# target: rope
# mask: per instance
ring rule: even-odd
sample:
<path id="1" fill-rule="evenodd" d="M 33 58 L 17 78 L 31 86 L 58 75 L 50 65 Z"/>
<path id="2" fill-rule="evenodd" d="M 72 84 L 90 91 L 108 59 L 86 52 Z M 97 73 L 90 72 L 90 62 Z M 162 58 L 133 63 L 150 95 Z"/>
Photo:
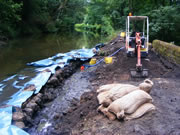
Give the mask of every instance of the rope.
<path id="1" fill-rule="evenodd" d="M 93 67 L 99 64 L 104 61 L 104 58 L 100 59 L 97 63 L 96 61 L 96 64 L 90 65 L 82 65 L 86 68 Z M 120 48 L 116 51 L 107 57 L 111 57 L 118 53 L 119 51 L 125 48 L 126 47 L 122 47 Z"/>

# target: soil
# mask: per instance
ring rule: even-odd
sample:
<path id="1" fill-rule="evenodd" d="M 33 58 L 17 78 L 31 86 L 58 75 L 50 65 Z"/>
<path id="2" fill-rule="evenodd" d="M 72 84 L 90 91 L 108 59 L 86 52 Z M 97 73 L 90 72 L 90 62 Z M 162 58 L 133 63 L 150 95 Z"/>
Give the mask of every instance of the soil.
<path id="1" fill-rule="evenodd" d="M 135 68 L 136 62 L 136 58 L 131 58 L 126 56 L 125 50 L 118 52 L 113 58 L 113 64 L 106 64 L 103 62 L 95 67 L 89 68 L 83 71 L 79 70 L 64 82 L 60 88 L 60 86 L 54 89 L 59 89 L 56 98 L 51 102 L 47 103 L 43 109 L 39 111 L 34 119 L 33 127 L 28 130 L 29 134 L 62 135 L 101 135 L 164 135 L 168 134 L 176 135 L 180 135 L 180 109 L 179 105 L 180 101 L 180 67 L 167 61 L 163 58 L 157 55 L 151 47 L 148 57 L 142 60 L 143 67 L 149 69 L 149 78 L 155 83 L 150 94 L 152 96 L 154 105 L 157 107 L 156 111 L 151 112 L 138 119 L 127 121 L 118 121 L 120 120 L 111 121 L 102 114 L 97 111 L 98 106 L 96 89 L 104 84 L 119 83 L 123 83 L 137 85 L 142 82 L 145 78 L 132 78 L 129 73 L 129 69 Z M 117 37 L 100 50 L 105 54 L 111 54 L 125 44 Z M 99 60 L 105 56 L 96 56 L 97 60 Z"/>

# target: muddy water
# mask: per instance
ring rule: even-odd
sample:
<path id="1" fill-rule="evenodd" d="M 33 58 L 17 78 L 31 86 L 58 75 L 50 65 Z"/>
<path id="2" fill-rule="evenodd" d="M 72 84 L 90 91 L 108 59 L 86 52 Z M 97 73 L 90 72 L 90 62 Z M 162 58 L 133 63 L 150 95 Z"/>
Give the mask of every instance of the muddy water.
<path id="1" fill-rule="evenodd" d="M 26 66 L 26 63 L 35 61 L 50 57 L 58 53 L 62 53 L 67 52 L 74 49 L 85 48 L 90 48 L 94 46 L 96 44 L 100 42 L 100 38 L 94 38 L 84 34 L 70 33 L 72 34 L 60 35 L 44 35 L 33 37 L 23 38 L 15 40 L 10 42 L 6 45 L 0 47 L 0 104 L 5 103 L 3 102 L 9 100 L 12 95 L 19 90 L 20 86 L 24 83 L 28 81 L 36 75 L 35 71 L 34 73 L 35 68 Z"/>

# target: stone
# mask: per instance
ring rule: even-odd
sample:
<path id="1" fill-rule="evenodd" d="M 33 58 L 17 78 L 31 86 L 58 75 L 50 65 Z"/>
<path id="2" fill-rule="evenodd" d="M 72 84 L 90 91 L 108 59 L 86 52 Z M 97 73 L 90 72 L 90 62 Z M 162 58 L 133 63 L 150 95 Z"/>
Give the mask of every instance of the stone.
<path id="1" fill-rule="evenodd" d="M 26 115 L 31 116 L 29 117 L 33 116 L 34 111 L 33 110 L 32 108 L 26 108 L 23 110 L 26 114 Z"/>
<path id="2" fill-rule="evenodd" d="M 42 93 L 38 93 L 36 96 L 40 98 L 42 98 L 43 94 Z"/>
<path id="3" fill-rule="evenodd" d="M 21 112 L 14 112 L 12 116 L 13 121 L 23 121 L 25 118 L 24 114 Z"/>
<path id="4" fill-rule="evenodd" d="M 30 108 L 34 110 L 37 110 L 38 105 L 34 102 L 30 102 L 25 106 L 28 108 Z"/>
<path id="5" fill-rule="evenodd" d="M 23 91 L 35 91 L 36 89 L 35 85 L 33 84 L 29 85 L 23 89 L 25 90 Z"/>
<path id="6" fill-rule="evenodd" d="M 32 100 L 39 105 L 41 104 L 42 100 L 40 97 L 36 96 L 34 96 Z"/>
<path id="7" fill-rule="evenodd" d="M 53 84 L 51 85 L 57 86 L 59 83 L 59 81 L 57 77 L 54 76 L 50 78 L 50 81 L 49 79 L 47 83 L 49 84 Z"/>
<path id="8" fill-rule="evenodd" d="M 14 122 L 14 125 L 22 129 L 26 128 L 25 127 L 25 126 L 24 122 Z"/>

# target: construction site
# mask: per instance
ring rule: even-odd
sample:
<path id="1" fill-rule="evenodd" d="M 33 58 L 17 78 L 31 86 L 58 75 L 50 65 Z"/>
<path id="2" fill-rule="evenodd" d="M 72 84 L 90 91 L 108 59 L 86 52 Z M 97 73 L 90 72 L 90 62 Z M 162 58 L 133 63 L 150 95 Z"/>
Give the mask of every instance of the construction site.
<path id="1" fill-rule="evenodd" d="M 108 117 L 97 111 L 99 105 L 97 97 L 97 90 L 102 86 L 108 84 L 129 84 L 137 86 L 146 79 L 142 77 L 135 78 L 131 76 L 129 69 L 135 68 L 136 62 L 136 57 L 132 58 L 127 57 L 125 49 L 121 50 L 113 56 L 113 61 L 109 65 L 104 62 L 97 65 L 82 70 L 79 66 L 73 75 L 69 77 L 60 84 L 59 84 L 54 88 L 45 88 L 44 91 L 53 93 L 58 96 L 50 102 L 48 102 L 42 110 L 37 112 L 37 115 L 31 121 L 32 127 L 28 132 L 31 134 L 71 134 L 76 135 L 80 134 L 87 135 L 95 134 L 102 135 L 137 134 L 147 135 L 150 134 L 158 135 L 171 134 L 176 135 L 180 134 L 180 112 L 179 107 L 180 97 L 179 93 L 180 83 L 180 78 L 179 65 L 167 60 L 155 51 L 153 45 L 149 45 L 149 52 L 148 57 L 142 60 L 142 64 L 145 69 L 148 69 L 149 74 L 148 77 L 154 84 L 150 92 L 153 99 L 153 104 L 155 105 L 156 109 L 137 119 L 127 121 L 125 120 L 109 120 Z M 100 52 L 94 57 L 97 61 L 112 54 L 120 48 L 126 45 L 124 39 L 118 36 L 100 49 Z M 44 124 L 45 126 L 47 123 L 51 123 L 45 128 L 40 127 Z"/>
<path id="2" fill-rule="evenodd" d="M 46 67 L 39 70 L 40 74 L 46 75 L 35 79 L 42 83 L 40 86 L 35 81 L 23 87 L 22 93 L 28 92 L 29 96 L 22 96 L 16 96 L 22 99 L 10 100 L 3 108 L 8 107 L 12 107 L 12 124 L 20 128 L 25 132 L 32 135 L 180 135 L 180 109 L 179 105 L 180 101 L 180 47 L 158 40 L 154 40 L 151 44 L 149 41 L 149 21 L 147 16 L 136 16 L 128 15 L 126 23 L 126 31 L 117 33 L 119 34 L 107 43 L 97 45 L 92 49 L 86 51 L 88 56 L 83 49 L 65 54 L 55 55 L 58 57 L 52 57 L 45 60 L 31 63 L 29 65 L 37 66 L 49 63 L 54 59 L 56 59 L 56 64 L 46 65 Z M 134 20 L 143 21 L 143 32 L 130 30 L 130 21 Z M 65 57 L 71 57 L 70 61 L 64 61 Z M 61 62 L 57 58 L 64 58 Z"/>

